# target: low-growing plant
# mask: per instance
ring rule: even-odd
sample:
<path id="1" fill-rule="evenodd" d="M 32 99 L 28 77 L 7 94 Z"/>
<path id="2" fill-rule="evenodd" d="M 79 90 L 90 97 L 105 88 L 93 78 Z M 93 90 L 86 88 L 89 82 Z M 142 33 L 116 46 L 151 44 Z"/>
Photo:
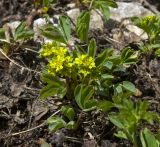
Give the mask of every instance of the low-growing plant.
<path id="1" fill-rule="evenodd" d="M 17 42 L 19 41 L 23 41 L 33 38 L 34 34 L 33 30 L 28 28 L 26 24 L 26 22 L 22 21 L 15 30 L 16 31 L 12 34 L 10 34 L 10 39 L 11 43 Z M 5 30 L 2 28 L 0 28 L 0 37 L 1 41 L 7 42 L 5 35 Z"/>
<path id="2" fill-rule="evenodd" d="M 23 41 L 28 39 L 33 38 L 34 34 L 33 30 L 28 28 L 26 24 L 26 22 L 21 22 L 16 29 L 14 35 L 13 33 L 13 37 L 15 41 L 22 40 Z"/>
<path id="3" fill-rule="evenodd" d="M 34 34 L 33 30 L 27 27 L 27 26 L 26 22 L 22 21 L 15 30 L 14 32 L 10 33 L 9 29 L 0 28 L 0 42 L 2 42 L 2 48 L 5 53 L 6 53 L 7 55 L 10 50 L 11 47 L 12 49 L 12 46 L 16 46 L 18 42 L 19 46 L 23 46 L 21 45 L 28 40 L 31 40 L 33 38 Z M 9 27 L 8 25 L 7 27 Z"/>
<path id="4" fill-rule="evenodd" d="M 121 96 L 114 97 L 113 100 L 112 107 L 116 107 L 118 110 L 118 112 L 112 112 L 109 114 L 109 118 L 112 123 L 118 128 L 118 132 L 114 135 L 120 138 L 127 139 L 131 142 L 133 143 L 134 147 L 139 147 L 143 146 L 144 147 L 151 146 L 158 147 L 158 144 L 155 142 L 151 142 L 156 140 L 153 136 L 148 129 L 144 129 L 143 131 L 139 131 L 141 130 L 140 128 L 144 121 L 145 121 L 153 125 L 153 123 L 156 119 L 159 123 L 159 117 L 157 113 L 152 112 L 148 111 L 149 107 L 149 102 L 145 101 L 138 100 L 138 101 L 134 103 L 130 98 L 126 97 L 121 95 Z M 149 135 L 153 137 L 151 138 L 149 139 L 151 140 L 146 140 L 146 139 Z M 154 144 L 157 144 L 157 146 L 154 146 Z M 141 146 L 140 143 L 140 139 L 141 141 Z"/>
<path id="5" fill-rule="evenodd" d="M 61 113 L 67 118 L 66 122 L 63 118 L 56 116 L 52 116 L 47 119 L 47 123 L 49 124 L 49 129 L 52 133 L 52 131 L 56 131 L 62 128 L 75 129 L 76 129 L 77 124 L 76 123 L 74 120 L 75 114 L 74 109 L 72 107 L 66 106 L 62 106 L 61 111 L 60 109 Z"/>
<path id="6" fill-rule="evenodd" d="M 159 53 L 160 43 L 160 18 L 157 16 L 147 16 L 143 18 L 133 18 L 133 20 L 134 24 L 140 28 L 146 33 L 148 37 L 148 41 L 144 43 L 140 43 L 139 48 L 140 46 L 141 51 L 147 54 L 152 54 L 150 53 L 155 52 L 155 55 L 158 56 L 160 55 Z"/>
<path id="7" fill-rule="evenodd" d="M 65 16 L 61 16 L 59 20 L 59 25 L 57 27 L 50 25 L 45 26 L 42 30 L 42 34 L 50 39 L 54 40 L 53 41 L 42 46 L 42 50 L 40 52 L 41 57 L 45 57 L 48 62 L 42 76 L 42 80 L 48 84 L 42 89 L 40 96 L 41 99 L 44 99 L 50 96 L 55 96 L 61 99 L 65 99 L 69 100 L 72 107 L 76 109 L 76 104 L 83 111 L 90 111 L 94 109 L 101 109 L 100 104 L 103 103 L 96 98 L 102 96 L 107 96 L 116 95 L 123 92 L 128 91 L 135 94 L 136 89 L 132 82 L 115 80 L 119 78 L 119 73 L 127 72 L 125 71 L 131 64 L 135 64 L 137 61 L 137 52 L 136 52 L 130 48 L 124 48 L 121 55 L 115 55 L 112 49 L 105 49 L 101 52 L 97 54 L 97 47 L 95 39 L 88 39 L 88 34 L 84 34 L 84 32 L 80 31 L 78 36 L 81 41 L 87 41 L 87 52 L 82 46 L 78 45 L 73 46 L 68 43 L 71 37 L 71 29 L 70 20 Z M 56 117 L 51 117 L 52 121 L 49 121 L 50 126 L 56 126 L 55 122 L 59 122 L 61 127 L 66 127 L 66 123 L 62 118 Z M 81 25 L 89 22 L 79 19 L 76 25 Z M 90 15 L 90 12 L 86 12 L 85 14 Z M 85 28 L 87 32 L 89 28 Z"/>
<path id="8" fill-rule="evenodd" d="M 152 125 L 157 121 L 159 124 L 160 118 L 157 113 L 148 110 L 150 105 L 149 102 L 140 100 L 132 100 L 131 95 L 136 93 L 136 88 L 134 84 L 126 80 L 121 80 L 121 74 L 125 73 L 130 65 L 137 63 L 138 53 L 129 47 L 125 47 L 120 54 L 115 54 L 113 49 L 109 48 L 105 48 L 100 52 L 95 39 L 89 37 L 89 27 L 92 10 L 100 10 L 106 21 L 109 17 L 109 7 L 117 7 L 115 0 L 77 0 L 82 7 L 82 10 L 76 22 L 75 29 L 71 28 L 70 18 L 64 15 L 59 17 L 59 22 L 57 27 L 52 24 L 48 24 L 41 28 L 41 32 L 43 35 L 51 40 L 49 43 L 43 44 L 40 52 L 40 56 L 46 59 L 46 65 L 41 76 L 41 78 L 45 85 L 40 92 L 40 98 L 44 100 L 49 97 L 58 98 L 62 101 L 59 115 L 50 116 L 47 120 L 47 123 L 51 132 L 55 132 L 63 128 L 75 130 L 79 127 L 80 117 L 79 113 L 91 111 L 97 109 L 106 112 L 109 119 L 117 128 L 117 133 L 114 133 L 116 137 L 129 140 L 133 145 L 135 147 L 160 147 L 160 133 L 154 134 L 147 128 L 140 129 L 144 122 Z M 140 45 L 141 50 L 146 53 L 152 53 L 153 48 L 156 56 L 160 57 L 160 18 L 156 16 L 148 16 L 144 18 L 134 18 L 135 24 L 146 32 L 148 36 L 148 41 Z M 25 22 L 21 22 L 17 28 L 11 38 L 11 43 L 21 42 L 32 38 L 34 34 L 32 30 L 28 28 Z M 35 6 L 40 8 L 42 12 L 46 13 L 52 4 L 57 2 L 57 0 L 35 0 Z M 10 43 L 5 40 L 5 30 L 0 28 L 0 40 L 4 42 L 4 45 Z M 78 43 L 70 44 L 72 33 L 75 33 L 78 41 Z"/>
<path id="9" fill-rule="evenodd" d="M 123 49 L 120 55 L 115 55 L 113 49 L 105 49 L 101 52 L 97 53 L 98 50 L 95 39 L 90 39 L 88 35 L 89 33 L 89 29 L 91 10 L 99 9 L 108 20 L 109 16 L 108 6 L 117 7 L 116 3 L 111 0 L 108 1 L 102 0 L 97 1 L 93 0 L 88 0 L 86 1 L 80 1 L 80 4 L 85 7 L 78 18 L 76 23 L 75 30 L 71 28 L 70 19 L 66 16 L 60 16 L 58 26 L 48 25 L 44 26 L 41 30 L 44 36 L 52 40 L 51 42 L 43 45 L 40 53 L 41 57 L 47 58 L 47 63 L 42 75 L 42 80 L 47 84 L 42 90 L 40 94 L 40 99 L 45 99 L 50 96 L 58 97 L 63 101 L 69 101 L 68 105 L 62 103 L 61 112 L 61 116 L 52 116 L 47 120 L 50 131 L 56 131 L 62 128 L 73 129 L 77 129 L 79 124 L 79 117 L 77 120 L 77 112 L 82 111 L 88 112 L 97 109 L 104 111 L 109 111 L 109 119 L 119 130 L 116 136 L 120 138 L 127 139 L 136 147 L 138 147 L 138 141 L 141 141 L 141 145 L 145 147 L 155 145 L 146 140 L 148 136 L 152 136 L 152 140 L 158 142 L 149 130 L 145 129 L 141 131 L 140 127 L 145 121 L 153 125 L 153 121 L 160 118 L 157 114 L 148 111 L 149 105 L 148 101 L 142 101 L 140 100 L 135 103 L 130 99 L 128 95 L 135 93 L 137 88 L 130 82 L 121 80 L 119 74 L 127 71 L 126 69 L 137 62 L 138 53 L 137 52 L 127 47 Z M 153 35 L 152 30 L 147 32 L 150 40 L 149 45 L 156 45 L 158 36 L 158 32 Z M 77 44 L 71 45 L 70 43 L 72 31 L 75 32 L 79 40 L 79 44 L 86 43 L 85 47 Z M 111 108 L 116 108 L 119 112 L 113 112 Z"/>
<path id="10" fill-rule="evenodd" d="M 123 88 L 132 92 L 135 92 L 135 88 L 133 84 L 127 81 L 125 81 L 115 84 L 112 83 L 112 80 L 117 77 L 112 75 L 117 72 L 121 72 L 125 71 L 127 65 L 131 64 L 136 63 L 137 56 L 130 48 L 124 49 L 124 53 L 121 55 L 115 55 L 111 54 L 110 50 L 105 50 L 101 53 L 96 56 L 96 50 L 92 51 L 97 47 L 93 47 L 92 43 L 95 44 L 95 40 L 91 40 L 89 44 L 88 50 L 86 53 L 83 49 L 83 53 L 77 50 L 70 51 L 64 46 L 59 46 L 56 42 L 50 43 L 43 45 L 42 49 L 40 53 L 42 57 L 47 57 L 48 61 L 46 68 L 42 77 L 42 81 L 43 80 L 49 84 L 41 90 L 41 98 L 47 98 L 45 97 L 56 95 L 62 99 L 65 95 L 69 100 L 75 97 L 74 91 L 78 84 L 80 86 L 81 91 L 90 85 L 95 86 L 93 87 L 87 88 L 87 91 L 94 91 L 95 94 L 100 94 L 99 91 L 100 88 L 114 88 L 117 93 L 121 93 Z M 110 53 L 107 57 L 108 51 Z M 129 54 L 127 58 L 128 52 Z M 92 46 L 92 48 L 89 47 Z"/>

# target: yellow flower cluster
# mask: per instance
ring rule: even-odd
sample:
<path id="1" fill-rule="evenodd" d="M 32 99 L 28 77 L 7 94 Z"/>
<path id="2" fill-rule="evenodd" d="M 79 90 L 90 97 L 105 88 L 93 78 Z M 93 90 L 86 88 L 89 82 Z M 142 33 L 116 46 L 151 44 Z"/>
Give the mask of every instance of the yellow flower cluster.
<path id="1" fill-rule="evenodd" d="M 66 47 L 59 47 L 57 44 L 53 43 L 49 43 L 44 45 L 43 44 L 42 50 L 40 53 L 41 56 L 46 57 L 48 58 L 48 62 L 49 62 L 47 66 L 48 70 L 48 73 L 55 75 L 60 75 L 62 76 L 70 74 L 73 72 L 77 72 L 84 75 L 85 76 L 89 74 L 90 74 L 91 70 L 95 67 L 95 63 L 93 58 L 83 54 L 78 57 L 74 59 L 73 58 L 69 53 Z"/>
<path id="2" fill-rule="evenodd" d="M 67 48 L 65 47 L 58 47 L 56 50 L 56 47 L 53 51 L 54 55 L 60 57 L 64 57 L 65 56 L 67 52 Z"/>
<path id="3" fill-rule="evenodd" d="M 91 69 L 95 67 L 95 63 L 93 58 L 88 56 L 89 55 L 84 55 L 84 54 L 76 58 L 75 59 L 75 65 L 76 63 L 79 69 L 79 73 L 81 73 L 85 75 L 85 76 L 90 73 Z"/>
<path id="4" fill-rule="evenodd" d="M 155 16 L 147 16 L 143 18 L 143 23 L 148 24 L 149 23 L 153 23 L 157 21 L 157 17 Z"/>
<path id="5" fill-rule="evenodd" d="M 41 49 L 40 54 L 42 57 L 48 57 L 52 55 L 53 55 L 55 47 L 55 44 L 53 43 L 46 43 L 48 44 L 44 44 L 42 47 L 42 51 Z"/>
<path id="6" fill-rule="evenodd" d="M 69 68 L 71 68 L 73 64 L 72 63 L 73 59 L 72 57 L 67 55 L 67 49 L 64 47 L 59 47 L 59 48 L 53 51 L 54 55 L 54 57 L 49 61 L 48 68 L 48 72 L 54 75 L 59 72 L 66 67 Z"/>

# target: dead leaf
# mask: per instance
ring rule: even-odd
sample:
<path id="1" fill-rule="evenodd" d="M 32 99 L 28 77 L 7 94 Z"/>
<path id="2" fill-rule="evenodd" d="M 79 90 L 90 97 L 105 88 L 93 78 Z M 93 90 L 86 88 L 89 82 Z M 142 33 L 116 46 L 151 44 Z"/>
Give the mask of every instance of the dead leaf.
<path id="1" fill-rule="evenodd" d="M 134 95 L 137 97 L 141 97 L 142 96 L 142 92 L 138 89 L 136 89 L 136 91 Z"/>
<path id="2" fill-rule="evenodd" d="M 51 144 L 48 143 L 44 140 L 46 139 L 40 138 L 39 137 L 38 143 L 40 146 L 41 147 L 52 147 Z"/>
<path id="3" fill-rule="evenodd" d="M 23 90 L 24 92 L 24 86 L 26 85 L 22 84 L 17 84 L 13 83 L 10 88 L 11 88 L 11 93 L 13 97 L 19 97 L 22 92 Z"/>

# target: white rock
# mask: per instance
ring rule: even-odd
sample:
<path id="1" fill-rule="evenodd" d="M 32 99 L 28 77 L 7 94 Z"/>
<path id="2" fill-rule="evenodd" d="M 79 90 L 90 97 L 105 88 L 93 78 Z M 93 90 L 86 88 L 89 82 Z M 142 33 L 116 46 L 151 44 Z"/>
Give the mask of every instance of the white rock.
<path id="1" fill-rule="evenodd" d="M 103 20 L 100 14 L 102 13 L 99 12 L 98 14 L 97 12 L 92 10 L 91 13 L 90 28 L 91 29 L 100 29 L 102 32 L 104 28 Z M 70 9 L 72 10 L 67 11 L 67 15 L 72 19 L 75 24 L 78 17 L 80 14 L 80 9 L 78 8 L 73 8 L 75 9 Z"/>
<path id="2" fill-rule="evenodd" d="M 134 33 L 138 36 L 143 40 L 144 40 L 148 39 L 148 35 L 141 29 L 138 27 L 134 25 L 133 24 L 131 20 L 127 19 L 128 20 L 123 21 L 123 25 L 127 27 L 125 28 L 131 32 L 129 33 Z"/>
<path id="3" fill-rule="evenodd" d="M 80 9 L 79 8 L 76 8 L 69 10 L 66 12 L 69 17 L 71 18 L 74 23 L 76 23 L 76 21 L 78 17 L 80 14 Z"/>
<path id="4" fill-rule="evenodd" d="M 71 9 L 72 9 L 76 7 L 76 4 L 74 3 L 69 3 L 71 4 L 67 4 L 67 7 Z"/>
<path id="5" fill-rule="evenodd" d="M 100 16 L 102 16 L 101 12 L 97 10 L 97 11 L 92 10 L 91 13 L 90 27 L 90 29 L 98 29 L 102 31 L 103 31 L 104 27 L 104 23 L 102 17 Z"/>
<path id="6" fill-rule="evenodd" d="M 56 14 L 58 15 L 54 15 L 54 19 L 55 17 L 58 21 L 60 16 L 61 15 Z"/>
<path id="7" fill-rule="evenodd" d="M 128 3 L 124 2 L 117 2 L 118 6 L 118 8 L 110 8 L 110 14 L 111 12 L 110 18 L 119 22 L 120 22 L 125 18 L 137 16 L 138 17 L 143 17 L 149 15 L 155 15 L 152 12 L 145 8 L 139 3 L 135 2 Z"/>

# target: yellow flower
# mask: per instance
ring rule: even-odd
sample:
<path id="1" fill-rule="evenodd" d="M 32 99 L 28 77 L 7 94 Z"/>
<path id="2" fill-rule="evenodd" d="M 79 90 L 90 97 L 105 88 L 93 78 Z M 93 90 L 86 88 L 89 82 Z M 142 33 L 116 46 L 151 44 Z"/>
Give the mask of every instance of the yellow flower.
<path id="1" fill-rule="evenodd" d="M 73 58 L 70 56 L 59 56 L 58 54 L 58 56 L 49 61 L 48 68 L 48 72 L 54 75 L 58 74 L 56 73 L 63 75 L 64 75 L 66 74 L 62 72 L 66 72 L 67 71 L 62 71 L 63 69 L 69 71 L 70 68 L 72 67 L 73 63 L 72 64 Z"/>
<path id="2" fill-rule="evenodd" d="M 63 69 L 63 60 L 57 59 L 53 59 L 49 61 L 48 68 L 49 73 L 53 72 L 54 73 L 55 73 Z"/>
<path id="3" fill-rule="evenodd" d="M 149 22 L 150 23 L 154 23 L 158 21 L 156 16 L 147 16 L 142 19 L 143 20 L 143 24 L 144 22 L 147 26 Z"/>
<path id="4" fill-rule="evenodd" d="M 42 49 L 44 49 L 40 52 L 41 56 L 48 57 L 49 61 L 48 66 L 47 64 L 48 69 L 48 73 L 55 75 L 67 76 L 72 74 L 71 73 L 74 71 L 77 71 L 78 68 L 78 73 L 80 73 L 84 75 L 85 76 L 89 74 L 90 74 L 91 70 L 95 67 L 95 63 L 93 58 L 87 55 L 83 54 L 73 60 L 73 58 L 69 53 L 66 47 L 61 46 L 60 48 L 55 42 L 53 43 L 49 43 L 42 46 Z"/>
<path id="5" fill-rule="evenodd" d="M 48 70 L 48 73 L 55 75 L 59 75 L 63 76 L 71 73 L 72 72 L 73 62 L 73 57 L 69 55 L 68 49 L 64 46 L 60 46 L 55 42 L 51 43 L 48 43 L 42 46 L 42 51 L 40 52 L 41 56 L 47 57 L 49 62 L 47 66 Z"/>
<path id="6" fill-rule="evenodd" d="M 65 59 L 65 66 L 68 67 L 72 67 L 73 65 L 73 58 L 70 56 L 66 56 Z"/>
<path id="7" fill-rule="evenodd" d="M 54 42 L 52 43 L 48 43 L 42 46 L 42 51 L 40 53 L 41 56 L 45 57 L 49 57 L 53 55 L 54 56 L 61 56 L 59 57 L 65 56 L 67 52 L 67 48 L 65 47 L 60 47 Z"/>
<path id="8" fill-rule="evenodd" d="M 75 58 L 75 64 L 77 64 L 79 69 L 79 73 L 81 73 L 85 75 L 89 74 L 91 70 L 91 69 L 95 67 L 95 63 L 93 58 L 88 56 L 89 55 L 83 55 L 85 54 L 81 55 L 80 57 Z"/>
<path id="9" fill-rule="evenodd" d="M 81 69 L 79 72 L 80 73 L 81 73 L 86 76 L 87 75 L 90 73 L 89 71 Z"/>
<path id="10" fill-rule="evenodd" d="M 94 67 L 95 67 L 94 59 L 91 57 L 86 56 L 88 55 L 82 55 L 79 57 L 75 58 L 75 63 L 78 65 L 82 65 L 83 66 L 91 68 L 90 69 Z"/>
<path id="11" fill-rule="evenodd" d="M 147 16 L 143 19 L 146 20 L 152 21 L 156 19 L 156 16 Z"/>
<path id="12" fill-rule="evenodd" d="M 68 52 L 67 51 L 66 47 L 59 47 L 57 50 L 55 47 L 54 51 L 53 49 L 54 55 L 61 56 L 66 56 L 64 55 Z"/>
<path id="13" fill-rule="evenodd" d="M 41 14 L 42 13 L 46 13 L 47 12 L 49 8 L 48 7 L 44 7 L 40 9 Z"/>
<path id="14" fill-rule="evenodd" d="M 48 57 L 52 55 L 54 53 L 53 50 L 54 52 L 54 47 L 53 43 L 46 43 L 48 44 L 44 44 L 42 47 L 42 50 L 40 51 L 40 55 L 44 57 Z"/>
<path id="15" fill-rule="evenodd" d="M 86 59 L 86 66 L 90 67 L 88 68 L 90 69 L 94 67 L 95 67 L 94 59 L 91 57 L 89 57 L 87 61 Z"/>

